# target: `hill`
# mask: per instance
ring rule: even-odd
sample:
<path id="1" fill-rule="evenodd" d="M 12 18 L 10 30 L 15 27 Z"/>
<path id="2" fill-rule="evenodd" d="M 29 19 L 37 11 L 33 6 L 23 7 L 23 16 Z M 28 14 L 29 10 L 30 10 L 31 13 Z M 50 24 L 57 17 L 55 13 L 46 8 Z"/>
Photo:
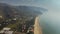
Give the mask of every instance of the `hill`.
<path id="1" fill-rule="evenodd" d="M 12 6 L 4 3 L 0 3 L 0 26 L 2 23 L 2 26 L 0 27 L 2 30 L 2 28 L 7 26 L 8 27 L 12 28 L 12 29 L 17 27 L 17 25 L 20 25 L 18 24 L 23 23 L 27 21 L 30 23 L 30 22 L 34 17 L 39 15 L 46 11 L 46 9 L 39 7 L 27 6 Z M 15 21 L 13 21 L 14 19 Z M 16 19 L 17 19 L 18 20 L 16 20 Z"/>

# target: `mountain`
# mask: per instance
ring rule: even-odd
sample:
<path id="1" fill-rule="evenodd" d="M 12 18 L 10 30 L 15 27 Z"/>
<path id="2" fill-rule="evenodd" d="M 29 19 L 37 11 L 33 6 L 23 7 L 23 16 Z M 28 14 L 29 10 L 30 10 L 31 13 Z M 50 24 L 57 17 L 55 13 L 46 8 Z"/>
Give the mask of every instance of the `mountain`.
<path id="1" fill-rule="evenodd" d="M 15 12 L 13 8 L 11 8 L 13 7 L 9 5 L 4 3 L 0 3 L 0 23 L 3 19 L 3 21 L 7 19 L 15 17 L 14 16 L 14 12 Z M 2 18 L 1 19 L 1 17 L 2 17 Z"/>
<path id="2" fill-rule="evenodd" d="M 42 14 L 42 12 L 44 12 L 48 10 L 43 8 L 31 6 L 16 6 L 17 7 L 15 7 L 17 11 L 18 9 L 19 14 L 21 11 L 22 14 L 27 15 L 31 15 L 35 16 L 36 14 L 36 16 Z"/>
<path id="3" fill-rule="evenodd" d="M 5 14 L 5 17 L 13 17 L 15 13 L 16 12 L 18 12 L 14 9 L 16 8 L 12 8 L 14 7 L 4 3 L 0 3 L 0 16 L 2 13 L 4 17 Z"/>
<path id="4" fill-rule="evenodd" d="M 4 3 L 0 3 L 0 29 L 2 29 L 4 27 L 9 27 L 13 29 L 17 27 L 17 25 L 19 25 L 21 23 L 26 23 L 26 22 L 30 24 L 30 21 L 34 18 L 36 18 L 34 17 L 42 14 L 42 13 L 46 11 L 46 9 L 38 7 L 28 6 L 12 6 Z M 31 22 L 31 23 L 35 24 L 32 22 Z M 17 20 L 16 21 L 16 19 L 17 19 Z"/>
<path id="5" fill-rule="evenodd" d="M 1 15 L 4 19 L 8 18 L 12 18 L 22 16 L 36 16 L 42 14 L 42 12 L 46 11 L 46 9 L 38 7 L 30 6 L 11 6 L 7 4 L 3 3 L 0 3 L 0 17 Z"/>

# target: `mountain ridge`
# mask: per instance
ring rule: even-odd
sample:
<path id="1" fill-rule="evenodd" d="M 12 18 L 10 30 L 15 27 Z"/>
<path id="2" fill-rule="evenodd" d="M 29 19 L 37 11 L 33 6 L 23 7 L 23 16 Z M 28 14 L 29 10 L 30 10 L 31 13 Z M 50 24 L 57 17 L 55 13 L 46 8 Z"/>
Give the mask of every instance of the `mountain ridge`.
<path id="1" fill-rule="evenodd" d="M 8 13 L 11 17 L 15 17 L 13 16 L 18 14 L 21 15 L 25 16 L 23 15 L 27 16 L 26 15 L 28 16 L 33 15 L 31 16 L 36 16 L 42 14 L 42 12 L 46 11 L 46 9 L 38 7 L 28 6 L 11 6 L 7 4 L 3 3 L 0 3 L 0 12 L 6 13 L 3 15 L 7 15 L 8 17 Z M 2 10 L 2 11 L 1 12 L 1 10 Z"/>

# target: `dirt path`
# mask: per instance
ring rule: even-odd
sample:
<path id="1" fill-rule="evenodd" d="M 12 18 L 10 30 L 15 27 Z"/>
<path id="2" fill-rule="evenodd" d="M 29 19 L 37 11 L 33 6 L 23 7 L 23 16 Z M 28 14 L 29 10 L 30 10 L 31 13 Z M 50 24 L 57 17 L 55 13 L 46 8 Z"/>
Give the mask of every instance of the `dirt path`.
<path id="1" fill-rule="evenodd" d="M 40 26 L 39 25 L 39 19 L 38 21 L 39 17 L 40 16 L 36 17 L 35 21 L 34 30 L 34 34 L 42 34 L 42 31 Z"/>

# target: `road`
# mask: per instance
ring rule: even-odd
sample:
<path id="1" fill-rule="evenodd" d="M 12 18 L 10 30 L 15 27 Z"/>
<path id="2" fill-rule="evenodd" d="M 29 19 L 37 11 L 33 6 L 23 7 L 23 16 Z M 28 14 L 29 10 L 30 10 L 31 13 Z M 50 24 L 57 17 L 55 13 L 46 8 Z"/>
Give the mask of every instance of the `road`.
<path id="1" fill-rule="evenodd" d="M 36 17 L 34 27 L 34 34 L 42 34 L 42 32 L 41 28 L 39 24 L 39 17 L 40 16 Z"/>

